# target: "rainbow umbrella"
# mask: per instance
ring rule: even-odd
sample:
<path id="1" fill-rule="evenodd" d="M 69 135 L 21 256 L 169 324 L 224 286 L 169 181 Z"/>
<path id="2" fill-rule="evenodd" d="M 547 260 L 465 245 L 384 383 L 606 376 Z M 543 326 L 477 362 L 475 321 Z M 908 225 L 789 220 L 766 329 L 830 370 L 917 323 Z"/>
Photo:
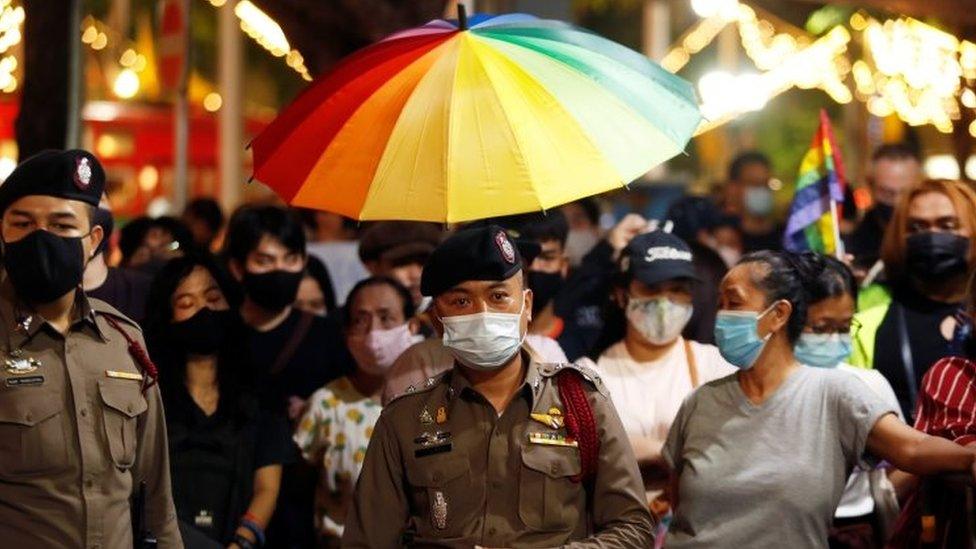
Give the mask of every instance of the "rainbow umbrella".
<path id="1" fill-rule="evenodd" d="M 350 56 L 313 83 L 252 142 L 256 178 L 270 186 L 289 204 L 334 212 L 359 220 L 391 219 L 454 222 L 547 209 L 587 196 L 624 186 L 683 150 L 701 119 L 692 86 L 636 52 L 569 24 L 521 14 L 464 17 L 463 10 L 458 21 L 440 20 L 389 37 Z"/>

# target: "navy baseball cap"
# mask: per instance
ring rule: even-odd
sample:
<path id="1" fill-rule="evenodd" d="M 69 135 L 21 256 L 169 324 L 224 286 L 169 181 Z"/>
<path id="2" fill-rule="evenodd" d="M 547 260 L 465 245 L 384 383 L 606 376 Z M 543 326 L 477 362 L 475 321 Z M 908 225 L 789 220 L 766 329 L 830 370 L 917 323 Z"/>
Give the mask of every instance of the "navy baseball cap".
<path id="1" fill-rule="evenodd" d="M 653 285 L 666 281 L 680 279 L 700 280 L 694 268 L 692 252 L 684 240 L 668 232 L 657 230 L 636 236 L 623 251 L 620 266 L 622 272 L 631 274 L 634 278 L 647 285 Z"/>

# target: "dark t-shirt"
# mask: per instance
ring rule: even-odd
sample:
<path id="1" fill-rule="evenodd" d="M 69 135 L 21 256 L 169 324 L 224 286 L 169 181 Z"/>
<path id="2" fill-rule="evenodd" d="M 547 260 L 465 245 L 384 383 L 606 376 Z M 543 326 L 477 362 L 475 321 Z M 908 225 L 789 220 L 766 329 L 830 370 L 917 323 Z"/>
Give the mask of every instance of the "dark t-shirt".
<path id="1" fill-rule="evenodd" d="M 147 300 L 152 278 L 147 274 L 129 269 L 109 267 L 106 279 L 102 285 L 86 292 L 87 295 L 110 304 L 132 320 L 141 323 L 145 317 Z"/>
<path id="2" fill-rule="evenodd" d="M 776 226 L 772 231 L 758 234 L 742 233 L 742 243 L 744 253 L 767 250 L 777 251 L 782 249 L 783 246 L 784 226 Z"/>
<path id="3" fill-rule="evenodd" d="M 250 327 L 246 328 L 247 354 L 251 362 L 251 375 L 262 404 L 270 410 L 280 413 L 286 413 L 289 397 L 294 396 L 306 399 L 316 390 L 344 373 L 341 363 L 339 350 L 342 344 L 339 333 L 323 318 L 313 317 L 308 330 L 288 362 L 279 372 L 272 374 L 270 370 L 298 327 L 303 313 L 294 309 L 284 322 L 270 331 L 260 332 Z"/>
<path id="4" fill-rule="evenodd" d="M 607 302 L 615 266 L 612 259 L 612 247 L 604 240 L 598 243 L 584 259 L 582 264 L 571 274 L 558 294 L 554 297 L 553 308 L 555 315 L 563 321 L 562 330 L 556 339 L 570 361 L 574 361 L 583 356 L 588 356 L 600 340 L 606 326 L 604 311 Z"/>
<path id="5" fill-rule="evenodd" d="M 225 543 L 230 541 L 237 526 L 239 517 L 246 511 L 253 495 L 253 475 L 256 470 L 269 465 L 290 463 L 294 460 L 289 426 L 283 417 L 261 410 L 255 398 L 239 393 L 234 400 L 221 398 L 217 411 L 208 417 L 197 405 L 183 386 L 171 386 L 164 393 L 174 502 L 179 520 L 215 540 Z"/>
<path id="6" fill-rule="evenodd" d="M 899 401 L 904 417 L 912 418 L 915 404 L 911 399 L 906 371 L 902 355 L 902 340 L 899 335 L 898 320 L 898 310 L 903 309 L 913 364 L 915 388 L 919 387 L 923 376 L 930 367 L 941 358 L 950 355 L 950 343 L 941 333 L 941 324 L 946 318 L 954 315 L 960 305 L 933 301 L 909 289 L 895 290 L 893 301 L 877 332 L 874 354 L 874 367 L 889 381 Z"/>

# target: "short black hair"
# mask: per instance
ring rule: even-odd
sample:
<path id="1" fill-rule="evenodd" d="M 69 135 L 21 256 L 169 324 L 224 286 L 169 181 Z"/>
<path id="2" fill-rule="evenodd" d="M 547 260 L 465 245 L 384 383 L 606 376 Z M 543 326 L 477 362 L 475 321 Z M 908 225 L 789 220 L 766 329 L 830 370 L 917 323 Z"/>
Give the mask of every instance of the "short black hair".
<path id="1" fill-rule="evenodd" d="M 331 311 L 335 309 L 336 303 L 335 293 L 327 267 L 323 262 L 313 255 L 309 255 L 306 266 L 306 274 L 315 280 L 323 294 L 327 311 Z"/>
<path id="2" fill-rule="evenodd" d="M 787 335 L 791 344 L 798 339 L 806 323 L 808 305 L 811 301 L 811 289 L 824 271 L 825 261 L 823 256 L 810 252 L 798 254 L 790 252 L 776 252 L 767 250 L 751 253 L 742 258 L 739 264 L 757 263 L 767 266 L 767 272 L 760 278 L 754 280 L 755 284 L 765 293 L 767 307 L 780 300 L 789 301 L 793 308 L 787 324 Z"/>
<path id="3" fill-rule="evenodd" d="M 757 151 L 746 151 L 736 156 L 732 161 L 729 167 L 729 180 L 738 180 L 746 166 L 753 164 L 760 164 L 770 170 L 772 165 L 768 156 L 761 152 Z"/>
<path id="4" fill-rule="evenodd" d="M 907 143 L 891 143 L 884 144 L 875 149 L 871 158 L 872 163 L 882 160 L 912 160 L 921 163 L 921 156 L 917 147 Z"/>
<path id="5" fill-rule="evenodd" d="M 132 256 L 142 243 L 147 233 L 153 225 L 153 220 L 147 216 L 142 216 L 133 219 L 120 228 L 119 235 L 118 245 L 122 255 L 121 262 L 123 266 L 127 265 Z"/>
<path id="6" fill-rule="evenodd" d="M 360 292 L 369 287 L 386 285 L 394 289 L 400 298 L 402 306 L 403 317 L 408 320 L 413 317 L 415 313 L 415 309 L 410 291 L 401 284 L 391 277 L 381 276 L 373 276 L 357 283 L 350 291 L 347 297 L 345 304 L 342 309 L 342 320 L 344 328 L 349 328 L 352 321 L 351 309 L 355 300 Z"/>
<path id="7" fill-rule="evenodd" d="M 171 216 L 163 216 L 153 220 L 151 227 L 155 227 L 160 228 L 170 233 L 174 241 L 178 242 L 180 249 L 185 251 L 196 247 L 192 234 L 187 226 L 180 220 Z"/>
<path id="8" fill-rule="evenodd" d="M 575 202 L 583 211 L 588 220 L 595 226 L 599 226 L 601 213 L 599 204 L 593 197 L 586 197 Z"/>
<path id="9" fill-rule="evenodd" d="M 306 237 L 300 221 L 292 211 L 276 206 L 244 206 L 236 211 L 230 219 L 225 246 L 225 253 L 228 258 L 243 263 L 251 252 L 255 250 L 263 237 L 268 236 L 277 240 L 290 251 L 306 255 Z"/>
<path id="10" fill-rule="evenodd" d="M 209 230 L 214 233 L 218 232 L 223 225 L 225 218 L 222 210 L 218 202 L 212 198 L 206 197 L 199 197 L 187 204 L 184 210 L 184 216 L 189 216 L 204 222 Z"/>
<path id="11" fill-rule="evenodd" d="M 840 260 L 831 256 L 823 256 L 824 268 L 809 287 L 809 304 L 819 303 L 824 300 L 847 294 L 857 303 L 857 285 L 852 271 Z"/>
<path id="12" fill-rule="evenodd" d="M 686 242 L 696 241 L 699 231 L 704 230 L 709 231 L 718 226 L 722 216 L 718 208 L 711 199 L 699 196 L 685 196 L 672 203 L 667 212 L 667 219 L 673 222 L 673 233 Z"/>

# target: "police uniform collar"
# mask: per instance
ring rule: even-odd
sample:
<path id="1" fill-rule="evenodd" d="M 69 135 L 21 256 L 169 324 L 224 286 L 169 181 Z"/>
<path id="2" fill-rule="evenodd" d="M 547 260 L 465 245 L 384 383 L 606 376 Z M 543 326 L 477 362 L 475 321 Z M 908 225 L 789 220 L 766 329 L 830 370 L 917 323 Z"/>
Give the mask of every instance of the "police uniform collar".
<path id="1" fill-rule="evenodd" d="M 520 392 L 525 392 L 529 397 L 530 405 L 534 405 L 535 398 L 540 394 L 543 376 L 540 372 L 541 365 L 535 358 L 527 345 L 523 344 L 521 352 L 523 361 L 526 366 L 526 371 L 524 379 L 520 387 Z M 460 367 L 455 361 L 455 368 L 448 372 L 449 395 L 461 395 L 468 391 L 476 392 L 467 378 L 456 370 Z"/>
<path id="2" fill-rule="evenodd" d="M 43 317 L 33 312 L 32 308 L 24 303 L 17 295 L 8 277 L 3 273 L 3 278 L 0 282 L 0 322 L 6 324 L 7 333 L 14 334 L 19 340 L 14 347 L 20 347 L 27 341 L 33 338 L 40 329 L 49 323 Z M 74 311 L 77 315 L 72 321 L 71 326 L 73 330 L 80 322 L 90 326 L 99 339 L 106 341 L 104 334 L 96 321 L 96 314 L 83 290 L 77 289 L 75 295 Z M 11 339 L 12 345 L 15 339 Z"/>

